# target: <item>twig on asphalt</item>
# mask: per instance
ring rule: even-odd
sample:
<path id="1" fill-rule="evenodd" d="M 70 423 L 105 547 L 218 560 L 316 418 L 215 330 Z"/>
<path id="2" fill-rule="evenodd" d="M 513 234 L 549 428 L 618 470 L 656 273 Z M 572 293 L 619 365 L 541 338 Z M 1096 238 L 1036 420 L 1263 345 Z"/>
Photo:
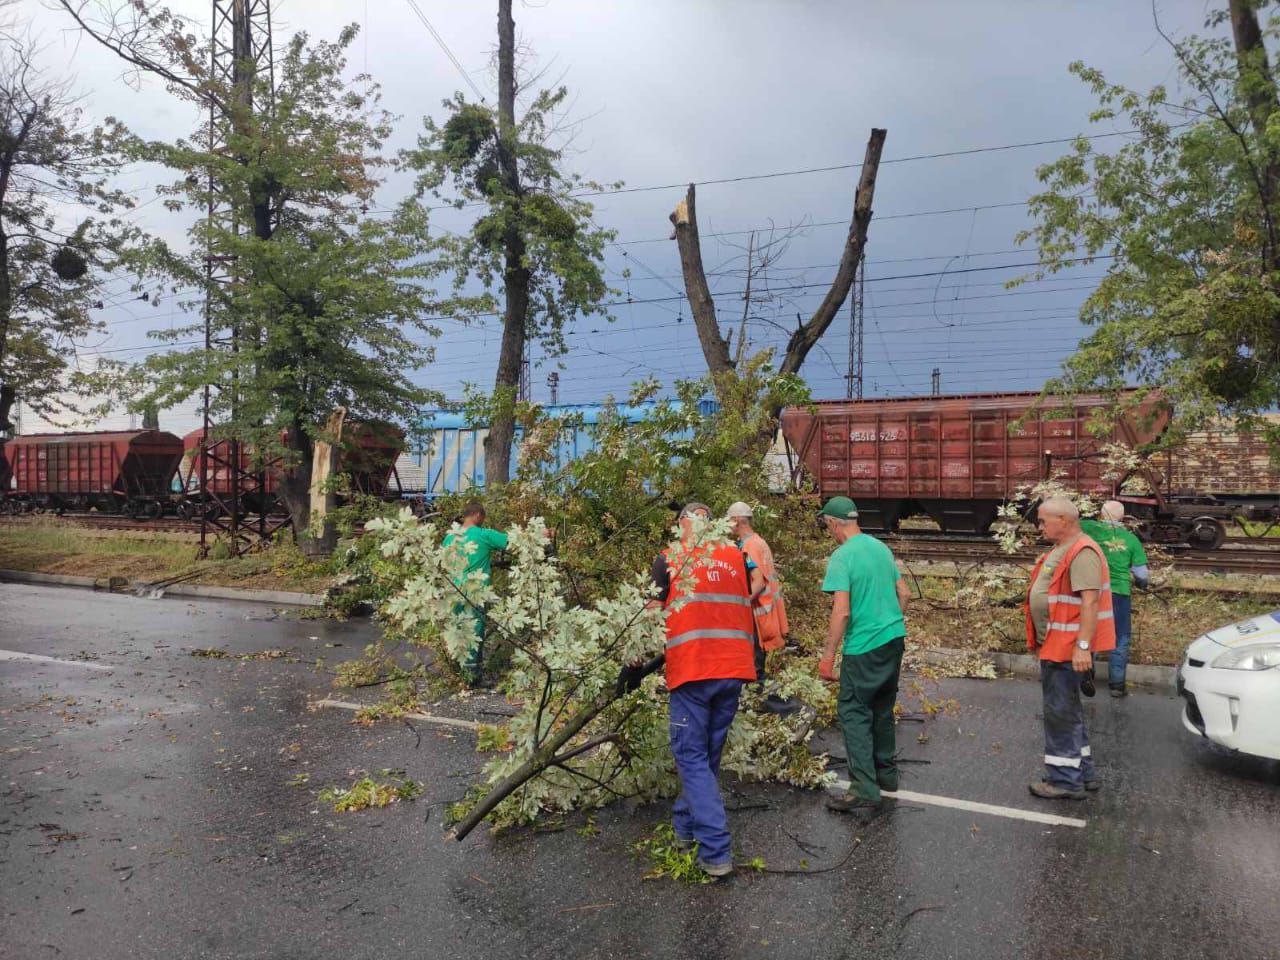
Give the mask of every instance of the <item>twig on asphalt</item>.
<path id="1" fill-rule="evenodd" d="M 773 874 L 805 876 L 820 874 L 837 870 L 843 867 L 852 857 L 863 841 L 860 836 L 855 836 L 848 851 L 840 861 L 827 867 L 812 869 L 790 868 L 772 868 L 767 866 L 763 868 L 763 872 Z"/>
<path id="2" fill-rule="evenodd" d="M 900 925 L 903 927 L 916 915 L 927 911 L 944 910 L 947 904 L 939 903 L 920 906 L 910 911 L 900 919 Z"/>
<path id="3" fill-rule="evenodd" d="M 417 728 L 412 725 L 407 718 L 401 717 L 402 722 L 414 733 L 416 738 L 415 749 L 419 749 L 421 744 L 421 735 Z"/>

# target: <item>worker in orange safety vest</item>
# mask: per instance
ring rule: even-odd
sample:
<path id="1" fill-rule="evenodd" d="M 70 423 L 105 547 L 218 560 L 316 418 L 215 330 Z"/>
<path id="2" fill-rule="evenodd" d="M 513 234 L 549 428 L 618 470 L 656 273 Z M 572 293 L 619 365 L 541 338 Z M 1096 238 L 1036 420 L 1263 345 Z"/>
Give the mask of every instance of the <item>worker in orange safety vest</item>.
<path id="1" fill-rule="evenodd" d="M 1028 648 L 1039 653 L 1043 701 L 1046 777 L 1029 785 L 1033 795 L 1049 799 L 1081 799 L 1101 786 L 1095 771 L 1081 700 L 1082 683 L 1092 696 L 1093 655 L 1114 649 L 1116 638 L 1108 566 L 1100 546 L 1081 530 L 1078 507 L 1065 497 L 1049 497 L 1038 507 L 1037 522 L 1043 537 L 1055 546 L 1038 559 L 1032 571 L 1024 607 Z"/>
<path id="2" fill-rule="evenodd" d="M 649 605 L 666 609 L 665 671 L 670 697 L 670 731 L 672 752 L 683 789 L 673 806 L 673 827 L 678 845 L 698 848 L 698 865 L 715 878 L 730 874 L 733 867 L 730 834 L 718 782 L 721 756 L 730 727 L 737 712 L 742 683 L 756 680 L 748 561 L 740 549 L 729 544 L 700 546 L 702 524 L 710 519 L 710 509 L 694 502 L 680 512 L 681 542 L 656 557 L 651 574 L 656 598 Z"/>

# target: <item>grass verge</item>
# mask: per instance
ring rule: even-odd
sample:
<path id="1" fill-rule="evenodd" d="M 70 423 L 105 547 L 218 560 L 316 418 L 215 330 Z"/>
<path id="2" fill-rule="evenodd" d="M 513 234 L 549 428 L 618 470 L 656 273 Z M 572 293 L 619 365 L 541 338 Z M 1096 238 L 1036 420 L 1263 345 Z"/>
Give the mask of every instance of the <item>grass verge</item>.
<path id="1" fill-rule="evenodd" d="M 199 569 L 199 574 L 189 582 L 252 589 L 281 590 L 321 594 L 335 579 L 327 561 L 309 560 L 292 544 L 278 544 L 246 556 L 221 560 L 196 561 L 196 544 L 184 541 L 138 539 L 124 536 L 105 536 L 99 531 L 80 531 L 52 518 L 41 522 L 0 525 L 0 569 L 102 578 L 123 577 L 132 580 L 153 581 Z"/>

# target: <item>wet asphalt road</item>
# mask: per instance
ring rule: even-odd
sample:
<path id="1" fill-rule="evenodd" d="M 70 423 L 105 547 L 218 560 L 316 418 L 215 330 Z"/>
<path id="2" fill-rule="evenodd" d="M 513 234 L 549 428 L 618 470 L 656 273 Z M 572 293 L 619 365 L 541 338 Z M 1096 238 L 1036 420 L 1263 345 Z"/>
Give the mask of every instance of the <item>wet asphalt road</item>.
<path id="1" fill-rule="evenodd" d="M 1280 957 L 1280 764 L 1230 757 L 1182 731 L 1177 700 L 1153 694 L 1091 704 L 1091 733 L 1106 788 L 1087 803 L 1049 803 L 1029 797 L 1025 783 L 1040 773 L 1039 686 L 1015 681 L 947 681 L 925 688 L 931 700 L 956 699 L 953 714 L 899 727 L 904 756 L 926 761 L 905 766 L 904 789 L 1087 818 L 1084 830 L 906 803 L 862 831 L 823 809 L 819 796 L 774 786 L 729 784 L 735 842 L 743 856 L 763 856 L 770 867 L 818 870 L 840 861 L 860 837 L 843 868 L 809 875 L 766 874 L 695 888 L 641 880 L 647 866 L 629 848 L 666 813 L 662 805 L 604 810 L 598 837 L 578 836 L 579 817 L 558 832 L 479 833 L 460 844 L 442 840 L 442 803 L 458 798 L 482 763 L 469 730 L 353 725 L 346 711 L 306 709 L 329 691 L 328 677 L 307 662 L 195 658 L 193 648 L 219 647 L 238 654 L 281 648 L 306 661 L 354 656 L 374 633 L 371 624 L 297 620 L 256 604 L 139 599 L 7 584 L 0 587 L 0 648 L 108 667 L 0 659 L 0 956 L 16 958 L 623 957 L 701 958 L 934 957 Z M 314 799 L 319 787 L 349 783 L 355 770 L 401 767 L 426 787 L 422 799 L 381 810 L 335 816 Z M 502 703 L 488 698 L 436 708 L 462 717 Z"/>

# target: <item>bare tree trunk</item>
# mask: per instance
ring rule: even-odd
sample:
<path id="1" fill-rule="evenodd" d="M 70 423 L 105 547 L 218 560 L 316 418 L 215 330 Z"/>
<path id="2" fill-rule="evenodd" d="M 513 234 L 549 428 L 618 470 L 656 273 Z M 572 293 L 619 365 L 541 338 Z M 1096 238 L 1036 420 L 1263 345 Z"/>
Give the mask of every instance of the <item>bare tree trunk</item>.
<path id="1" fill-rule="evenodd" d="M 314 450 L 311 439 L 304 430 L 302 422 L 295 418 L 286 429 L 286 448 L 295 453 L 295 461 L 282 471 L 278 488 L 279 495 L 290 512 L 295 538 L 300 544 L 306 541 L 310 527 L 310 492 Z"/>
<path id="2" fill-rule="evenodd" d="M 526 250 L 518 212 L 521 199 L 521 189 L 517 153 L 517 131 L 515 121 L 515 32 L 511 0 L 499 0 L 498 32 L 499 136 L 498 153 L 500 170 L 507 201 L 513 208 L 508 214 L 508 226 L 504 237 L 505 255 L 504 277 L 505 301 L 503 334 L 495 382 L 496 407 L 485 444 L 485 462 L 486 484 L 505 484 L 510 480 L 511 454 L 515 426 L 512 404 L 518 389 L 527 336 L 530 274 L 524 263 Z"/>
<path id="3" fill-rule="evenodd" d="M 1280 102 L 1270 68 L 1254 0 L 1229 0 L 1229 10 L 1237 59 L 1238 84 L 1249 110 L 1251 123 L 1259 141 L 1263 146 L 1264 159 L 1259 184 L 1267 233 L 1265 259 L 1269 270 L 1280 270 L 1280 237 L 1277 225 L 1277 203 L 1280 193 L 1280 152 L 1270 145 L 1271 139 L 1267 132 L 1271 118 L 1280 110 Z"/>
<path id="4" fill-rule="evenodd" d="M 721 335 L 714 302 L 707 283 L 701 255 L 695 203 L 695 184 L 690 184 L 685 198 L 670 216 L 680 256 L 687 297 L 708 369 L 714 377 L 732 371 L 735 367 L 729 353 L 729 344 Z"/>
<path id="5" fill-rule="evenodd" d="M 12 309 L 12 289 L 10 272 L 8 240 L 7 233 L 0 226 L 0 377 L 3 373 Z M 14 428 L 9 415 L 16 400 L 16 391 L 12 382 L 0 382 L 0 434 L 6 434 Z M 2 180 L 7 181 L 7 176 L 3 176 Z M 0 197 L 4 192 L 0 190 Z"/>

